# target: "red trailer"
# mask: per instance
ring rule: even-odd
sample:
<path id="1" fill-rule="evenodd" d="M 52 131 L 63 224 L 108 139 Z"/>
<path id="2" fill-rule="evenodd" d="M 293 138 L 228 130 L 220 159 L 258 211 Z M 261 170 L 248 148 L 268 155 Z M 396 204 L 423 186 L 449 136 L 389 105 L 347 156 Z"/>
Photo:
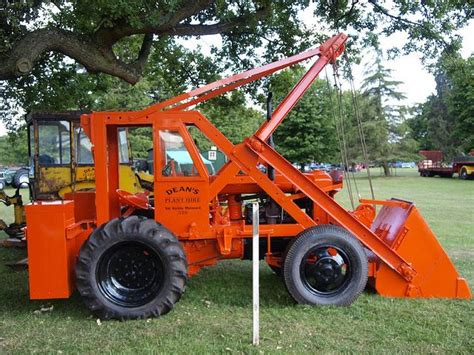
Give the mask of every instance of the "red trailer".
<path id="1" fill-rule="evenodd" d="M 418 152 L 426 158 L 418 163 L 418 169 L 420 176 L 427 177 L 432 177 L 438 175 L 441 177 L 451 177 L 456 173 L 460 179 L 474 179 L 474 149 L 468 154 L 470 155 L 455 157 L 451 163 L 447 163 L 443 162 L 444 155 L 442 151 L 432 150 L 423 150 Z"/>

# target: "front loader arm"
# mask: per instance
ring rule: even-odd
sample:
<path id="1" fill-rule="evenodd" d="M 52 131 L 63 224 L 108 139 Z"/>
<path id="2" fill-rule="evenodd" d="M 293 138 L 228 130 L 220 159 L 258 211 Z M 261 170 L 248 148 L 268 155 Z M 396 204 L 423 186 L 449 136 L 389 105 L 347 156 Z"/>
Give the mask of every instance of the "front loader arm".
<path id="1" fill-rule="evenodd" d="M 226 92 L 231 91 L 241 86 L 259 79 L 263 77 L 268 76 L 275 72 L 319 55 L 319 58 L 312 68 L 278 107 L 273 114 L 280 122 L 297 102 L 301 96 L 308 88 L 323 68 L 330 62 L 334 62 L 344 49 L 344 45 L 347 40 L 347 35 L 341 33 L 328 40 L 323 44 L 318 47 L 282 60 L 278 61 L 256 68 L 216 81 L 172 98 L 160 103 L 153 105 L 141 112 L 146 116 L 154 112 L 164 110 L 181 110 L 213 98 Z"/>
<path id="2" fill-rule="evenodd" d="M 280 124 L 287 115 L 297 103 L 323 69 L 328 63 L 334 63 L 337 58 L 344 50 L 347 39 L 346 35 L 341 33 L 331 38 L 319 47 L 319 58 L 294 87 L 273 112 L 269 121 L 265 121 L 254 136 L 263 142 L 266 142 L 267 140 Z"/>

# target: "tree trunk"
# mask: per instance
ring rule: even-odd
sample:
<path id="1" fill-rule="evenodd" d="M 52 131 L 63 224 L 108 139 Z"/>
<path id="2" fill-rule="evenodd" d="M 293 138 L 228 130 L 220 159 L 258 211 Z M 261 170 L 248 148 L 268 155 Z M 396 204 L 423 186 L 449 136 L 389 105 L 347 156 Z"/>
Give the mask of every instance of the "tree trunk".
<path id="1" fill-rule="evenodd" d="M 384 176 L 389 177 L 387 176 L 391 176 L 391 173 L 390 168 L 388 162 L 384 161 L 383 163 L 382 161 L 382 165 L 384 172 Z"/>

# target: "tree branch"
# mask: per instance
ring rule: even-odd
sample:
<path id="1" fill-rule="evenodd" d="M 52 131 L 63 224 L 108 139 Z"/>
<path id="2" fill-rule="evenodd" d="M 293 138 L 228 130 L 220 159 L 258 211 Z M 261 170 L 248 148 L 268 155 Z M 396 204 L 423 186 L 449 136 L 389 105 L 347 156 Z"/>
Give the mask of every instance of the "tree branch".
<path id="1" fill-rule="evenodd" d="M 136 34 L 151 33 L 159 34 L 161 33 L 165 33 L 175 26 L 181 21 L 194 15 L 195 15 L 210 5 L 213 0 L 197 0 L 199 1 L 188 2 L 184 2 L 182 7 L 174 12 L 162 16 L 158 19 L 151 21 L 147 18 L 148 14 L 143 16 L 142 21 L 145 24 L 141 27 L 133 27 L 125 21 L 119 21 L 112 27 L 105 27 L 101 26 L 95 34 L 95 38 L 97 42 L 106 47 L 111 46 L 122 38 Z M 159 25 L 153 25 L 153 23 L 159 23 Z"/>
<path id="2" fill-rule="evenodd" d="M 176 36 L 184 36 L 188 35 L 192 36 L 209 35 L 228 32 L 230 29 L 247 24 L 250 21 L 256 20 L 260 20 L 266 17 L 270 14 L 270 7 L 259 8 L 255 13 L 251 13 L 237 17 L 231 20 L 227 21 L 220 22 L 215 24 L 207 25 L 180 24 L 176 26 L 170 31 L 169 35 Z"/>
<path id="3" fill-rule="evenodd" d="M 369 4 L 370 2 L 374 7 L 376 9 L 384 15 L 396 20 L 409 24 L 417 26 L 421 26 L 423 25 L 417 22 L 413 22 L 404 18 L 400 16 L 390 14 L 387 9 L 378 4 L 376 0 L 368 0 Z"/>
<path id="4" fill-rule="evenodd" d="M 337 18 L 334 22 L 337 28 L 339 28 L 339 22 L 343 19 L 349 16 L 354 12 L 356 4 L 357 5 L 359 1 L 360 0 L 355 0 L 351 1 L 351 8 L 346 12 Z"/>
<path id="5" fill-rule="evenodd" d="M 411 21 L 400 16 L 390 14 L 387 9 L 378 4 L 377 5 L 377 0 L 368 0 L 368 2 L 372 4 L 376 10 L 377 9 L 380 12 L 386 16 L 401 22 L 422 28 L 423 29 L 430 32 L 427 28 L 424 23 L 416 22 Z M 450 44 L 440 35 L 435 33 L 431 33 L 431 37 L 441 42 L 444 46 L 448 46 Z"/>
<path id="6" fill-rule="evenodd" d="M 138 81 L 149 52 L 150 40 L 147 36 L 142 46 L 141 54 L 136 62 L 132 64 L 127 64 L 120 61 L 116 58 L 111 49 L 107 50 L 100 48 L 93 42 L 89 40 L 80 38 L 71 32 L 58 29 L 40 29 L 30 33 L 18 42 L 15 46 L 4 58 L 0 58 L 0 80 L 11 79 L 30 72 L 38 58 L 44 53 L 51 51 L 59 52 L 74 59 L 92 73 L 101 72 L 118 77 L 132 84 Z"/>
<path id="7" fill-rule="evenodd" d="M 135 84 L 139 80 L 147 62 L 153 41 L 153 35 L 181 36 L 186 35 L 208 35 L 226 32 L 235 27 L 242 26 L 268 16 L 271 7 L 263 7 L 252 13 L 247 14 L 214 24 L 208 25 L 179 23 L 196 14 L 210 4 L 213 0 L 197 0 L 188 6 L 189 2 L 183 2 L 183 6 L 175 12 L 166 15 L 160 19 L 159 25 L 153 26 L 149 24 L 139 28 L 134 28 L 126 23 L 121 24 L 117 22 L 115 26 L 111 28 L 100 27 L 95 34 L 89 37 L 82 37 L 72 32 L 59 29 L 41 29 L 30 32 L 15 44 L 14 48 L 8 53 L 0 55 L 0 80 L 11 79 L 30 72 L 38 59 L 43 53 L 54 51 L 68 56 L 84 66 L 90 72 L 96 73 L 100 72 L 118 77 L 131 84 Z M 136 34 L 145 34 L 140 51 L 136 60 L 131 63 L 124 63 L 115 56 L 112 47 L 119 39 Z"/>
<path id="8" fill-rule="evenodd" d="M 151 49 L 153 41 L 153 34 L 145 34 L 139 54 L 136 61 L 133 63 L 134 69 L 137 73 L 142 73 L 144 69 L 148 59 Z"/>
<path id="9" fill-rule="evenodd" d="M 138 54 L 137 60 L 131 64 L 127 65 L 130 67 L 131 66 L 130 70 L 134 71 L 136 73 L 142 73 L 145 68 L 146 64 L 148 60 L 148 56 L 150 55 L 151 47 L 153 43 L 153 34 L 151 33 L 147 33 L 143 39 L 142 45 Z"/>

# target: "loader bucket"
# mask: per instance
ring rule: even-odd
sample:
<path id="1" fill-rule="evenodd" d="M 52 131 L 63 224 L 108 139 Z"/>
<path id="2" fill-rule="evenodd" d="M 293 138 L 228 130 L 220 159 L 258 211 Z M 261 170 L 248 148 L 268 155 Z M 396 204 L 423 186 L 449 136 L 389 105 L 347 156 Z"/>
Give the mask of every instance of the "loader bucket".
<path id="1" fill-rule="evenodd" d="M 466 280 L 459 275 L 453 264 L 430 228 L 413 203 L 392 199 L 385 205 L 381 209 L 373 223 L 371 229 L 376 234 L 392 249 L 402 257 L 417 272 L 410 282 L 405 279 L 383 262 L 379 261 L 374 277 L 370 281 L 379 294 L 390 297 L 420 297 L 427 298 L 431 297 L 444 298 L 471 298 L 471 294 Z"/>

